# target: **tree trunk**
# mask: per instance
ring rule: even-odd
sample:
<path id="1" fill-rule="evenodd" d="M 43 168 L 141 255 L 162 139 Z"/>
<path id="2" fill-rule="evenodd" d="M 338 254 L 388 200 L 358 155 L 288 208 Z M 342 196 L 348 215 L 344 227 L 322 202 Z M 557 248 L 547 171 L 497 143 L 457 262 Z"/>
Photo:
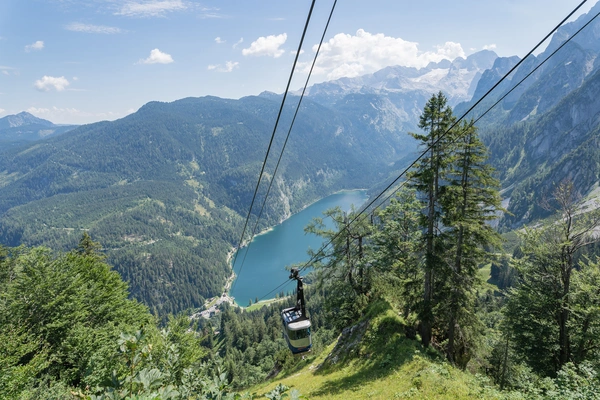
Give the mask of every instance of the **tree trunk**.
<path id="1" fill-rule="evenodd" d="M 421 319 L 420 329 L 422 344 L 425 348 L 431 343 L 432 326 L 432 296 L 433 256 L 433 244 L 434 228 L 435 206 L 435 193 L 434 180 L 430 181 L 428 193 L 428 220 L 426 244 L 425 274 L 424 281 L 423 309 Z M 435 164 L 435 154 L 433 144 L 436 136 L 432 134 L 430 157 L 430 165 L 433 171 Z M 432 124 L 432 132 L 434 132 L 433 122 Z"/>

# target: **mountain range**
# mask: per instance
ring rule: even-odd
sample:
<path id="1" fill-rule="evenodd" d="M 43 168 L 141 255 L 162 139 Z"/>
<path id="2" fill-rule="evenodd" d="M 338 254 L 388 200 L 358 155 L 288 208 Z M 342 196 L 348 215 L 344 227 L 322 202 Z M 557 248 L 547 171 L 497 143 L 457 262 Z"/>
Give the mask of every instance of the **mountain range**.
<path id="1" fill-rule="evenodd" d="M 44 119 L 38 118 L 27 112 L 22 112 L 15 115 L 10 115 L 0 118 L 0 151 L 6 150 L 7 148 L 59 135 L 75 128 L 75 125 L 56 125 L 49 121 Z"/>
<path id="2" fill-rule="evenodd" d="M 78 127 L 61 127 L 26 113 L 0 118 L 0 243 L 11 246 L 41 244 L 64 250 L 74 248 L 84 230 L 101 243 L 110 261 L 130 284 L 132 295 L 150 306 L 158 314 L 201 306 L 204 299 L 219 294 L 230 271 L 225 257 L 238 240 L 279 108 L 281 95 L 267 92 L 237 100 L 210 97 L 182 99 L 171 103 L 150 102 L 135 113 L 114 122 L 101 122 Z M 519 61 L 518 57 L 498 57 L 493 51 L 482 51 L 463 58 L 430 64 L 424 68 L 389 67 L 373 74 L 312 85 L 304 99 L 259 229 L 271 226 L 313 201 L 341 189 L 378 187 L 412 160 L 419 150 L 407 131 L 416 131 L 420 113 L 432 94 L 442 90 L 459 116 Z M 508 214 L 500 222 L 501 229 L 514 229 L 548 213 L 539 204 L 562 179 L 572 179 L 583 197 L 599 184 L 600 154 L 598 139 L 600 121 L 599 22 L 592 23 L 477 123 L 501 182 Z M 477 117 L 517 83 L 600 10 L 597 4 L 590 13 L 558 30 L 545 52 L 528 59 L 474 111 Z M 292 93 L 285 107 L 272 151 L 278 153 L 299 98 Z M 267 174 L 260 186 L 258 202 L 264 195 L 276 161 L 271 156 L 266 165 Z"/>
<path id="3" fill-rule="evenodd" d="M 585 197 L 597 186 L 600 178 L 600 151 L 598 140 L 600 120 L 600 102 L 597 95 L 600 85 L 600 21 L 593 19 L 600 11 L 600 4 L 596 4 L 589 13 L 561 27 L 553 37 L 546 50 L 537 56 L 531 56 L 476 109 L 471 117 L 478 117 L 527 75 L 533 73 L 483 118 L 478 123 L 484 139 L 490 150 L 490 162 L 497 170 L 504 189 L 505 204 L 509 212 L 501 223 L 504 229 L 513 229 L 550 213 L 541 204 L 543 198 L 550 198 L 555 185 L 566 179 L 573 181 L 580 197 Z M 473 98 L 474 102 L 519 60 L 515 57 L 496 59 L 493 67 L 481 76 Z M 473 102 L 467 102 L 456 106 L 456 114 L 461 114 Z M 563 43 L 589 21 L 593 21 L 567 44 Z M 544 62 L 561 44 L 565 44 L 556 54 Z"/>

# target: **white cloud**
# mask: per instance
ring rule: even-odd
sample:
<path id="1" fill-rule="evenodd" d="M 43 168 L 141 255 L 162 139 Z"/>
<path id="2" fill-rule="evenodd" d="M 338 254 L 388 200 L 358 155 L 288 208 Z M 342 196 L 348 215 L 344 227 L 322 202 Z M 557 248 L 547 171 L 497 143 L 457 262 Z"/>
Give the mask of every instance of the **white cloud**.
<path id="1" fill-rule="evenodd" d="M 234 69 L 239 68 L 239 62 L 237 62 L 227 61 L 224 66 L 220 64 L 210 65 L 208 65 L 207 69 L 210 70 L 215 70 L 219 72 L 224 72 L 229 73 L 227 72 L 232 72 Z"/>
<path id="2" fill-rule="evenodd" d="M 212 7 L 203 7 L 200 9 L 201 13 L 197 16 L 201 19 L 217 19 L 228 18 L 228 16 L 227 16 L 217 12 L 220 11 L 220 8 Z"/>
<path id="3" fill-rule="evenodd" d="M 144 1 L 127 1 L 116 14 L 132 17 L 159 17 L 163 16 L 168 12 L 184 10 L 189 7 L 180 0 L 148 0 Z"/>
<path id="4" fill-rule="evenodd" d="M 6 111 L 5 109 L 0 108 L 0 114 L 4 114 Z"/>
<path id="5" fill-rule="evenodd" d="M 3 74 L 8 76 L 10 73 L 6 70 L 2 70 L 2 72 Z"/>
<path id="6" fill-rule="evenodd" d="M 30 52 L 33 50 L 40 50 L 44 48 L 44 42 L 42 41 L 37 41 L 32 44 L 28 45 L 25 46 L 25 52 Z"/>
<path id="7" fill-rule="evenodd" d="M 235 49 L 238 45 L 242 44 L 244 40 L 243 37 L 241 38 L 234 44 L 233 45 L 232 47 Z"/>
<path id="8" fill-rule="evenodd" d="M 464 57 L 465 53 L 459 43 L 447 42 L 443 45 L 437 46 L 435 51 L 421 51 L 418 47 L 418 43 L 406 41 L 400 38 L 390 37 L 380 33 L 374 35 L 359 28 L 355 35 L 340 33 L 323 44 L 313 73 L 326 75 L 328 79 L 336 79 L 342 77 L 353 77 L 374 72 L 388 66 L 399 65 L 420 68 L 425 66 L 430 62 L 438 62 L 444 59 L 452 60 L 458 57 Z M 303 63 L 300 69 L 307 73 L 310 67 L 310 63 Z M 316 45 L 312 49 L 315 53 L 318 47 Z"/>
<path id="9" fill-rule="evenodd" d="M 208 12 L 206 12 L 199 15 L 200 20 L 201 19 L 218 19 L 229 18 L 226 16 L 221 14 Z"/>
<path id="10" fill-rule="evenodd" d="M 46 108 L 41 108 L 31 107 L 26 110 L 26 111 L 30 113 L 38 116 L 41 115 L 46 114 L 50 112 L 50 110 Z"/>
<path id="11" fill-rule="evenodd" d="M 72 79 L 74 81 L 78 81 L 79 78 L 75 76 L 73 76 Z"/>
<path id="12" fill-rule="evenodd" d="M 174 62 L 174 61 L 171 55 L 162 52 L 158 49 L 152 49 L 149 57 L 145 59 L 140 59 L 138 63 L 145 64 L 168 64 Z"/>
<path id="13" fill-rule="evenodd" d="M 104 112 L 90 112 L 68 107 L 62 108 L 54 106 L 49 108 L 41 107 L 35 107 L 31 106 L 26 111 L 36 116 L 37 117 L 47 119 L 55 123 L 77 124 L 93 122 L 100 120 L 107 120 L 105 119 L 113 120 L 124 115 L 122 112 L 114 112 L 110 111 Z"/>
<path id="14" fill-rule="evenodd" d="M 293 55 L 296 55 L 297 51 L 295 50 L 289 52 Z M 300 51 L 300 55 L 304 54 L 305 52 L 305 51 L 301 49 Z"/>
<path id="15" fill-rule="evenodd" d="M 275 58 L 279 57 L 286 52 L 278 47 L 282 46 L 286 42 L 288 34 L 284 33 L 279 35 L 271 35 L 264 37 L 260 37 L 255 41 L 251 43 L 250 47 L 242 50 L 242 54 L 245 56 L 249 55 L 262 56 L 271 56 Z"/>
<path id="16" fill-rule="evenodd" d="M 43 76 L 42 79 L 36 81 L 34 85 L 38 90 L 43 91 L 49 91 L 53 89 L 57 91 L 64 91 L 69 84 L 68 80 L 63 76 L 59 77 Z"/>
<path id="17" fill-rule="evenodd" d="M 492 50 L 497 48 L 497 45 L 495 44 L 490 44 L 488 45 L 484 45 L 483 48 L 485 50 Z"/>
<path id="18" fill-rule="evenodd" d="M 68 30 L 78 32 L 88 33 L 109 34 L 117 34 L 124 32 L 120 28 L 108 26 L 100 25 L 87 24 L 75 22 L 65 25 L 65 29 Z"/>
<path id="19" fill-rule="evenodd" d="M 215 40 L 216 43 L 219 44 L 226 43 L 226 40 L 221 39 L 220 37 L 216 37 Z"/>

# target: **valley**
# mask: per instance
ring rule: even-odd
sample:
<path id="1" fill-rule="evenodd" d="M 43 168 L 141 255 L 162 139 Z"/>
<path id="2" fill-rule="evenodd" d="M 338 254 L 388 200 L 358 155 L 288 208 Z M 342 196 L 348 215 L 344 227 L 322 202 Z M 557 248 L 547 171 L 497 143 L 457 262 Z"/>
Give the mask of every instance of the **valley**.
<path id="1" fill-rule="evenodd" d="M 600 3 L 579 5 L 551 35 L 548 43 L 523 59 L 490 42 L 469 45 L 421 36 L 422 44 L 357 27 L 355 34 L 323 32 L 320 45 L 304 43 L 313 9 L 297 11 L 301 4 L 269 4 L 274 13 L 255 14 L 244 4 L 244 23 L 231 6 L 187 1 L 92 2 L 84 12 L 76 2 L 38 3 L 39 10 L 62 18 L 44 18 L 44 30 L 56 35 L 22 45 L 1 31 L 0 49 L 20 66 L 1 61 L 0 102 L 11 96 L 15 103 L 0 106 L 0 217 L 0 400 L 219 399 L 423 399 L 597 399 L 600 392 L 600 92 Z M 362 16 L 373 27 L 405 14 L 404 25 L 394 20 L 393 29 L 463 32 L 432 15 L 419 19 L 404 11 Z M 510 15 L 541 15 L 560 5 L 550 2 L 543 9 L 524 4 L 506 10 L 479 3 L 495 21 Z M 283 95 L 276 81 L 293 60 L 288 89 L 315 70 L 314 83 Z M 301 38 L 290 33 L 293 20 L 309 11 Z M 494 21 L 489 19 L 469 40 L 488 40 Z M 84 110 L 109 98 L 120 111 Z M 146 36 L 154 41 L 138 57 L 131 49 Z M 435 3 L 448 17 L 465 4 Z M 248 41 L 247 30 L 259 27 L 272 34 Z M 358 15 L 343 14 L 334 29 L 345 29 Z M 295 293 L 290 268 L 305 285 L 301 296 Z M 469 115 L 463 114 L 502 79 Z M 66 20 L 73 15 L 83 22 L 97 18 L 103 25 Z M 292 309 L 298 318 L 282 317 L 282 309 Z M 69 43 L 80 51 L 72 54 L 61 43 Z M 38 12 L 12 2 L 15 10 Z M 37 64 L 61 73 L 34 69 Z M 61 58 L 43 58 L 62 50 Z"/>

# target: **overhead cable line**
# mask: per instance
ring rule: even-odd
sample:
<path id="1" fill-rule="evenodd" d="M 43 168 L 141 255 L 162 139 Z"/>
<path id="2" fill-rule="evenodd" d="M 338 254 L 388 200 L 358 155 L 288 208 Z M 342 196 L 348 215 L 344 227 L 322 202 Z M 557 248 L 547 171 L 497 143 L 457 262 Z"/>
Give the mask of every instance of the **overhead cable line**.
<path id="1" fill-rule="evenodd" d="M 396 179 L 392 182 L 371 201 L 351 220 L 337 233 L 324 244 L 320 248 L 299 270 L 302 271 L 309 267 L 319 254 L 324 254 L 324 250 L 345 230 L 359 218 L 363 214 L 380 198 L 391 188 L 434 146 L 447 134 L 478 105 L 495 89 L 509 76 L 554 33 L 575 13 L 588 1 L 584 0 L 555 27 L 524 57 L 514 66 L 472 106 L 447 130 L 431 145 L 426 148 L 409 166 L 404 169 Z M 492 109 L 536 70 L 553 56 L 563 47 L 587 26 L 600 15 L 599 12 L 581 28 L 568 38 L 562 44 L 531 72 L 524 78 L 520 81 L 507 93 L 490 107 L 480 116 L 474 122 L 478 121 Z M 291 281 L 287 280 L 261 298 L 263 299 L 276 290 Z M 401 188 L 398 188 L 381 203 L 377 205 L 374 209 L 378 208 Z"/>
<path id="2" fill-rule="evenodd" d="M 428 147 L 407 167 L 381 192 L 372 200 L 355 216 L 350 220 L 348 224 L 335 235 L 308 261 L 298 270 L 302 271 L 309 267 L 315 256 L 321 252 L 339 236 L 343 231 L 348 229 L 348 226 L 352 224 L 404 176 L 416 163 L 454 128 L 495 89 L 509 76 L 531 55 L 552 35 L 575 13 L 588 1 L 584 0 L 572 11 L 555 27 L 524 57 L 516 64 L 474 104 Z M 570 41 L 574 36 L 570 36 L 566 41 Z M 491 106 L 486 113 L 492 108 Z M 381 206 L 382 202 L 377 207 Z"/>
<path id="3" fill-rule="evenodd" d="M 301 94 L 285 140 L 278 159 L 273 173 L 257 219 L 251 234 L 250 242 L 246 248 L 238 274 L 238 277 L 240 275 L 252 242 L 251 241 L 254 236 L 255 235 L 267 201 L 269 195 L 279 167 L 282 157 L 286 147 L 303 99 L 315 65 L 323 42 L 326 34 L 338 0 L 334 0 L 329 16 L 322 35 L 309 72 Z"/>
<path id="4" fill-rule="evenodd" d="M 235 265 L 240 248 L 242 244 L 251 214 L 252 210 L 259 188 L 269 155 L 275 136 L 279 122 L 292 80 L 305 37 L 315 4 L 316 0 L 312 0 L 311 4 L 300 41 L 298 47 L 290 74 L 282 100 L 276 120 L 262 166 L 257 182 L 252 199 L 244 225 L 243 229 L 232 264 L 232 269 L 235 273 Z M 233 284 L 232 291 L 237 281 L 237 277 L 236 277 Z"/>
<path id="5" fill-rule="evenodd" d="M 492 105 L 483 113 L 478 117 L 469 123 L 469 127 L 475 125 L 479 121 L 501 102 L 528 78 L 533 74 L 541 67 L 552 57 L 576 36 L 599 16 L 600 16 L 600 11 L 567 39 L 558 47 L 547 57 L 520 80 L 520 81 L 504 94 Z M 386 203 L 400 188 L 404 186 L 405 181 L 388 196 L 377 206 L 373 210 L 377 209 L 382 205 Z"/>

